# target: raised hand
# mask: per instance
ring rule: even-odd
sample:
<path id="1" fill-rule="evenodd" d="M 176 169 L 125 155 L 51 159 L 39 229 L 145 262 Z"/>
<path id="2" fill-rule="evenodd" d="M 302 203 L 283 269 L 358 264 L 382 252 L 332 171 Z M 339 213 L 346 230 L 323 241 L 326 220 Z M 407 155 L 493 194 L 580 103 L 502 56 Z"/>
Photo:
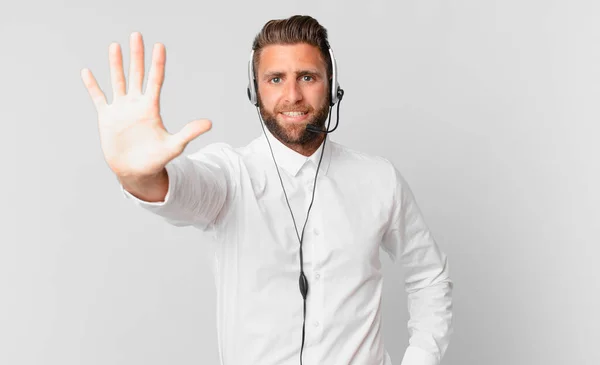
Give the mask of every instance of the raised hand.
<path id="1" fill-rule="evenodd" d="M 171 134 L 166 131 L 160 113 L 160 94 L 164 79 L 166 54 L 164 45 L 158 43 L 153 47 L 152 61 L 146 88 L 142 91 L 144 76 L 144 47 L 141 33 L 133 32 L 130 38 L 131 51 L 129 73 L 129 83 L 127 91 L 123 68 L 122 54 L 119 43 L 114 43 L 109 46 L 109 55 L 113 100 L 110 105 L 90 70 L 85 67 L 81 72 L 81 77 L 97 110 L 101 146 L 106 161 L 111 169 L 122 181 L 127 179 L 139 181 L 162 173 L 167 163 L 181 154 L 190 141 L 209 130 L 212 125 L 210 120 L 195 120 L 189 123 L 177 133 Z"/>

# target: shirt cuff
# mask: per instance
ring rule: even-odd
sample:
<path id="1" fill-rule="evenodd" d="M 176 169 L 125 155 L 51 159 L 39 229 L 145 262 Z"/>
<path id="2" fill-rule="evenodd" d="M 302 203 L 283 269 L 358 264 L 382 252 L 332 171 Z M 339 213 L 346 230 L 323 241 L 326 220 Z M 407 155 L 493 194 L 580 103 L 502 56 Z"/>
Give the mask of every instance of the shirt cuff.
<path id="1" fill-rule="evenodd" d="M 439 365 L 439 360 L 436 356 L 420 348 L 413 346 L 409 346 L 406 351 L 403 358 L 401 365 Z"/>

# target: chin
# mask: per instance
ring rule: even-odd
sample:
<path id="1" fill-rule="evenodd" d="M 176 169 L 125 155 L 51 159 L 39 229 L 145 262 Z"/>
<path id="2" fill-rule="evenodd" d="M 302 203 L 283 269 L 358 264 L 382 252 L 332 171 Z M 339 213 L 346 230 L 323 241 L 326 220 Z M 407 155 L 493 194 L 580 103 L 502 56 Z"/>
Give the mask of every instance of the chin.
<path id="1" fill-rule="evenodd" d="M 291 126 L 286 127 L 284 125 L 281 129 L 285 134 L 287 141 L 291 143 L 300 143 L 306 139 L 305 133 L 310 133 L 306 129 L 306 125 L 295 125 Z"/>
<path id="2" fill-rule="evenodd" d="M 304 145 L 313 141 L 319 134 L 305 130 L 308 123 L 296 124 L 282 123 L 278 122 L 276 130 L 269 128 L 273 134 L 285 143 L 292 144 L 297 144 Z"/>

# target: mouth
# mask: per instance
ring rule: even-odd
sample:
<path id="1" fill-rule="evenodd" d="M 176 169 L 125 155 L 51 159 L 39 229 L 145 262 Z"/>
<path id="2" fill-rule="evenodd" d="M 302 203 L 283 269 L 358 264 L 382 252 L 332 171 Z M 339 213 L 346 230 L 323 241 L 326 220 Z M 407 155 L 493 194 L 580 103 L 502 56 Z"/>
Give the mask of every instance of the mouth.
<path id="1" fill-rule="evenodd" d="M 291 122 L 299 122 L 303 121 L 307 118 L 308 114 L 308 112 L 293 111 L 284 111 L 286 112 L 281 112 L 279 113 L 283 116 L 284 120 Z"/>

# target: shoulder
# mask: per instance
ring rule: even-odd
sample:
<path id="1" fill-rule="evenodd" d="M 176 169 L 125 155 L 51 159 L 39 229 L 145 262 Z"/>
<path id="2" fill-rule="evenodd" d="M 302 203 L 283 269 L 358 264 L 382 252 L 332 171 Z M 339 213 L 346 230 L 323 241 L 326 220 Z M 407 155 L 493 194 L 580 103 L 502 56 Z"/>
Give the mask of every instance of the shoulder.
<path id="1" fill-rule="evenodd" d="M 333 142 L 332 145 L 332 161 L 330 169 L 343 175 L 352 174 L 357 180 L 369 183 L 372 187 L 382 189 L 393 192 L 395 198 L 408 194 L 412 194 L 411 188 L 407 180 L 399 167 L 389 158 L 360 151 L 338 143 Z M 342 167 L 338 170 L 335 166 Z M 333 160 L 335 155 L 335 165 Z"/>
<path id="2" fill-rule="evenodd" d="M 399 173 L 394 164 L 387 158 L 379 155 L 371 154 L 351 148 L 336 142 L 330 142 L 332 150 L 332 161 L 331 165 L 332 169 L 336 165 L 345 168 L 353 169 L 358 173 L 370 174 L 373 177 L 395 180 Z"/>

